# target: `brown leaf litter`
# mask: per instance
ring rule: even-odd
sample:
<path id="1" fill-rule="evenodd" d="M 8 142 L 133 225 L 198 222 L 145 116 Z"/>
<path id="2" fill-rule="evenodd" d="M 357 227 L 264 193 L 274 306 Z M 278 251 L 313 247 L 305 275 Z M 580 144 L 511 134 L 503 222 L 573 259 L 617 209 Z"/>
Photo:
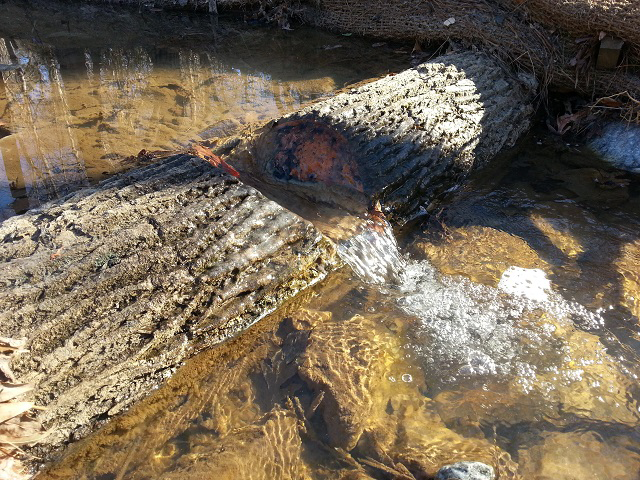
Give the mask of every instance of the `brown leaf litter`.
<path id="1" fill-rule="evenodd" d="M 18 383 L 10 367 L 10 360 L 12 355 L 24 352 L 24 341 L 0 337 L 0 480 L 22 480 L 31 476 L 23 462 L 29 456 L 20 446 L 35 444 L 47 435 L 40 424 L 33 416 L 32 411 L 37 408 L 33 402 L 16 400 L 17 398 L 31 391 L 33 387 L 28 384 Z"/>

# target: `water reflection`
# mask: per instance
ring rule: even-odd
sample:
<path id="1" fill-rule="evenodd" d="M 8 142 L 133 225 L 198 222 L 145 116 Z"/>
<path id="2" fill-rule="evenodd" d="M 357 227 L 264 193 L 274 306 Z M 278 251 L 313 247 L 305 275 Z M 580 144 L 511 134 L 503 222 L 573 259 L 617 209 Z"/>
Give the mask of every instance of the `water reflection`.
<path id="1" fill-rule="evenodd" d="M 3 172 L 0 181 L 0 219 L 18 213 L 124 168 L 122 159 L 141 150 L 173 150 L 199 140 L 230 135 L 243 126 L 282 115 L 319 96 L 328 94 L 345 83 L 377 75 L 400 66 L 406 59 L 396 59 L 390 50 L 371 49 L 370 44 L 362 40 L 341 38 L 344 48 L 326 51 L 321 47 L 336 40 L 333 35 L 307 31 L 283 32 L 266 29 L 248 29 L 246 25 L 232 21 L 215 26 L 201 20 L 195 21 L 186 36 L 179 24 L 187 18 L 153 19 L 128 13 L 94 10 L 91 6 L 89 18 L 72 19 L 85 13 L 69 10 L 68 31 L 59 32 L 44 18 L 35 42 L 17 37 L 8 17 L 0 18 L 0 64 L 18 64 L 22 67 L 1 72 L 0 91 L 0 117 L 13 134 L 0 139 Z M 167 39 L 149 45 L 149 25 L 166 30 Z M 212 35 L 211 28 L 220 30 L 211 43 L 202 39 Z M 109 22 L 109 17 L 119 19 L 121 32 Z M 89 36 L 84 30 L 89 20 L 94 29 Z M 119 34 L 128 39 L 127 46 L 121 45 Z M 179 35 L 180 40 L 171 45 L 171 35 Z M 13 32 L 12 36 L 3 37 L 3 31 Z"/>
<path id="2" fill-rule="evenodd" d="M 14 200 L 12 204 L 16 213 L 20 213 L 40 199 L 64 193 L 68 188 L 86 183 L 86 173 L 77 149 L 77 141 L 71 125 L 65 87 L 63 83 L 59 65 L 49 48 L 16 40 L 9 42 L 0 38 L 0 63 L 10 64 L 16 61 L 21 64 L 21 68 L 2 73 L 4 89 L 0 106 L 4 106 L 2 118 L 9 120 L 10 128 L 17 133 L 0 140 L 0 148 L 7 184 Z"/>

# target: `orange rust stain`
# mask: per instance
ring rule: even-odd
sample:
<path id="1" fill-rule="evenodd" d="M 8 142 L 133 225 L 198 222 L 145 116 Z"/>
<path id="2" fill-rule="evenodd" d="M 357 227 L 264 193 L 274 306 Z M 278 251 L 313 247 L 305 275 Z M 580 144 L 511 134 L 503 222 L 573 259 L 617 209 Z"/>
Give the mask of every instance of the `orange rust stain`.
<path id="1" fill-rule="evenodd" d="M 277 147 L 274 159 L 274 174 L 285 179 L 294 179 L 301 182 L 309 182 L 350 187 L 362 192 L 364 188 L 359 178 L 357 166 L 350 150 L 349 144 L 345 137 L 332 127 L 316 120 L 301 119 L 283 123 L 278 126 Z"/>

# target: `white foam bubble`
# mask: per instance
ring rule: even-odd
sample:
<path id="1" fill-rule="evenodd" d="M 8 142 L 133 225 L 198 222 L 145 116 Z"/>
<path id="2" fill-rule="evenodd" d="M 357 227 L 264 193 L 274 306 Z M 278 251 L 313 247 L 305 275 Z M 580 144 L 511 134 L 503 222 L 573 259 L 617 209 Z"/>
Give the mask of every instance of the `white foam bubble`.
<path id="1" fill-rule="evenodd" d="M 551 282 L 546 276 L 545 272 L 539 269 L 530 269 L 512 266 L 503 273 L 498 285 L 499 289 L 511 295 L 524 297 L 530 300 L 541 302 L 545 302 L 549 300 L 549 294 L 551 290 Z"/>
<path id="2" fill-rule="evenodd" d="M 618 168 L 637 173 L 640 173 L 640 126 L 629 124 L 622 122 L 612 122 L 604 127 L 600 136 L 590 143 L 590 147 L 602 156 L 607 161 L 611 163 Z"/>

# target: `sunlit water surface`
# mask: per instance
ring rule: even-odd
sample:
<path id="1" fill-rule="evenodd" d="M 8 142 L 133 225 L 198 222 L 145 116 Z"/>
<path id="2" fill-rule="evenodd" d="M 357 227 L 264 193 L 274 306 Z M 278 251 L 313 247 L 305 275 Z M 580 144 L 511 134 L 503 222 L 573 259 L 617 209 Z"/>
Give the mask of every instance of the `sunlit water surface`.
<path id="1" fill-rule="evenodd" d="M 216 20 L 205 15 L 171 14 L 148 11 L 138 12 L 90 5 L 68 5 L 40 1 L 35 8 L 24 2 L 11 1 L 0 4 L 0 64 L 22 67 L 0 72 L 0 120 L 12 134 L 0 139 L 0 220 L 133 165 L 123 159 L 141 151 L 172 150 L 211 138 L 231 135 L 244 126 L 277 117 L 353 82 L 399 70 L 408 64 L 408 55 L 395 53 L 386 45 L 374 48 L 370 41 L 315 31 L 302 27 L 287 31 L 247 24 L 237 19 Z"/>
<path id="2" fill-rule="evenodd" d="M 551 479 L 640 479 L 640 456 L 638 367 L 640 298 L 639 179 L 611 170 L 587 152 L 541 134 L 533 135 L 449 197 L 425 222 L 404 230 L 398 243 L 390 229 L 365 230 L 339 243 L 339 252 L 348 265 L 237 338 L 188 362 L 165 386 L 92 437 L 74 446 L 63 460 L 42 475 L 57 478 L 430 478 L 441 465 L 459 460 L 477 460 L 494 465 L 500 478 Z M 163 17 L 131 13 L 107 15 L 95 7 L 84 7 L 75 17 L 55 5 L 46 18 L 36 20 L 18 3 L 8 3 L 12 16 L 0 16 L 0 63 L 21 63 L 23 68 L 2 73 L 0 111 L 12 134 L 0 139 L 0 203 L 5 217 L 132 165 L 122 159 L 141 150 L 170 150 L 203 139 L 229 135 L 248 124 L 278 116 L 346 84 L 401 68 L 407 57 L 365 41 L 302 29 L 286 32 L 186 15 Z"/>

